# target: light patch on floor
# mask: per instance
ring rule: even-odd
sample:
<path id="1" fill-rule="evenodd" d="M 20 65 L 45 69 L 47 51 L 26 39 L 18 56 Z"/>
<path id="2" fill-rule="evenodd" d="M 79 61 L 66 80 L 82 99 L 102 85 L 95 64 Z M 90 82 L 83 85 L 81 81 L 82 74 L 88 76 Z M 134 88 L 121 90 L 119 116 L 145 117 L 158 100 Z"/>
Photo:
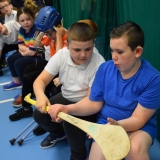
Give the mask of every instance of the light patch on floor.
<path id="1" fill-rule="evenodd" d="M 10 83 L 11 82 L 7 82 L 3 83 L 0 83 L 0 86 L 2 86 Z"/>
<path id="2" fill-rule="evenodd" d="M 9 102 L 14 100 L 14 98 L 9 98 L 11 99 L 8 99 L 0 101 L 0 104 L 3 103 Z"/>

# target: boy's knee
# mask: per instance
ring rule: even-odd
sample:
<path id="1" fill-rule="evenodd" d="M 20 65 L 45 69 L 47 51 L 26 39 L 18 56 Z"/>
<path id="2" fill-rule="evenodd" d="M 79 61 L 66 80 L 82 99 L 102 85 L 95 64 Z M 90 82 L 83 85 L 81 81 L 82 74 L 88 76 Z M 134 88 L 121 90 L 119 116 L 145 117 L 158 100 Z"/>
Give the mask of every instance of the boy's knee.
<path id="1" fill-rule="evenodd" d="M 33 113 L 33 117 L 36 122 L 41 125 L 43 124 L 47 124 L 51 122 L 51 118 L 49 114 L 42 113 L 36 109 L 35 109 Z"/>
<path id="2" fill-rule="evenodd" d="M 34 119 L 38 124 L 41 120 L 42 122 L 42 115 L 41 117 L 42 113 L 41 112 L 36 109 L 35 109 L 33 113 L 33 117 Z"/>

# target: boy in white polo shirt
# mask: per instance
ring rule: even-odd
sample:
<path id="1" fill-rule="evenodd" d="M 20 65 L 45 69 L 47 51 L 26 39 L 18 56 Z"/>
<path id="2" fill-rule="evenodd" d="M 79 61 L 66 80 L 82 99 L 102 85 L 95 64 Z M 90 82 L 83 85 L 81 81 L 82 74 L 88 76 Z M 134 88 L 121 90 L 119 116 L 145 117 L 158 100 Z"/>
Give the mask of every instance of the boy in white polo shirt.
<path id="1" fill-rule="evenodd" d="M 16 21 L 10 21 L 2 25 L 0 22 L 0 39 L 2 39 L 4 43 L 9 44 L 7 45 L 12 44 L 18 44 L 18 40 L 17 36 L 18 38 L 18 33 L 20 26 L 20 24 Z"/>
<path id="2" fill-rule="evenodd" d="M 5 16 L 4 21 L 4 23 L 6 23 L 10 21 L 16 21 L 17 19 L 17 11 L 13 9 L 13 7 L 10 0 L 0 0 L 0 8 L 1 14 L 2 12 Z M 0 36 L 0 76 L 3 76 L 2 65 L 3 67 L 5 63 L 6 65 L 5 58 L 5 54 L 10 51 L 14 50 L 18 50 L 18 43 L 15 43 L 16 41 L 12 44 L 13 43 L 8 43 L 10 44 L 6 43 Z M 0 24 L 2 25 L 1 22 Z M 1 35 L 1 30 L 0 33 Z M 12 25 L 11 23 L 10 25 Z M 9 39 L 8 37 L 7 39 Z"/>
<path id="3" fill-rule="evenodd" d="M 36 109 L 33 114 L 35 121 L 43 127 L 49 134 L 41 143 L 41 148 L 47 148 L 51 147 L 58 141 L 63 139 L 67 136 L 71 150 L 71 160 L 85 160 L 87 156 L 85 144 L 86 137 L 86 133 L 77 128 L 70 124 L 64 121 L 62 127 L 62 124 L 56 123 L 51 121 L 51 117 L 47 114 L 45 110 L 46 106 L 50 106 L 52 104 L 58 104 L 56 103 L 65 104 L 72 104 L 77 102 L 84 98 L 89 94 L 92 83 L 94 79 L 95 74 L 100 64 L 105 61 L 94 46 L 95 36 L 94 32 L 90 26 L 85 23 L 80 22 L 74 24 L 69 28 L 67 36 L 67 48 L 60 49 L 50 60 L 43 71 L 35 81 L 34 84 L 34 90 L 36 97 Z M 46 85 L 59 73 L 59 78 L 62 85 L 62 92 L 53 97 L 49 101 L 44 92 Z M 95 121 L 95 115 L 90 116 L 80 117 L 82 119 L 90 121 Z"/>

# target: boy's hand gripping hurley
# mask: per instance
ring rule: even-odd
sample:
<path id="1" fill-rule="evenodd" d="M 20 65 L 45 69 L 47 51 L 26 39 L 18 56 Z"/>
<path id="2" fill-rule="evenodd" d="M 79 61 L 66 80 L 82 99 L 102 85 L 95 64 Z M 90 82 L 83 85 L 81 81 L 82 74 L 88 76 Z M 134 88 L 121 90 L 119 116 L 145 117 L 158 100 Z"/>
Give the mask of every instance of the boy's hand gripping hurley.
<path id="1" fill-rule="evenodd" d="M 57 116 L 64 120 L 79 128 L 91 136 L 97 143 L 101 149 L 106 159 L 107 160 L 120 160 L 124 158 L 128 153 L 130 150 L 130 141 L 128 136 L 126 132 L 121 126 L 115 125 L 106 125 L 98 124 L 86 121 L 80 119 L 62 112 L 59 112 Z M 36 101 L 30 98 L 31 94 L 29 94 L 23 99 L 27 102 L 33 105 L 36 105 Z M 48 105 L 46 108 L 46 111 L 48 111 Z"/>

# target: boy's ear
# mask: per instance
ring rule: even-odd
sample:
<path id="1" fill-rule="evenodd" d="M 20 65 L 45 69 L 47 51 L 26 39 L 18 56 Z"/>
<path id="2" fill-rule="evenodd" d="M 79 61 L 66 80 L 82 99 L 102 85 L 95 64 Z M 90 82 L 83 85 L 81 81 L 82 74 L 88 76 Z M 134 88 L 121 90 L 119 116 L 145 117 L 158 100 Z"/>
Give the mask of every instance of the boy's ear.
<path id="1" fill-rule="evenodd" d="M 12 4 L 10 4 L 12 9 L 14 9 Z"/>
<path id="2" fill-rule="evenodd" d="M 138 46 L 135 50 L 135 54 L 136 58 L 138 58 L 142 55 L 143 49 L 141 46 Z"/>

